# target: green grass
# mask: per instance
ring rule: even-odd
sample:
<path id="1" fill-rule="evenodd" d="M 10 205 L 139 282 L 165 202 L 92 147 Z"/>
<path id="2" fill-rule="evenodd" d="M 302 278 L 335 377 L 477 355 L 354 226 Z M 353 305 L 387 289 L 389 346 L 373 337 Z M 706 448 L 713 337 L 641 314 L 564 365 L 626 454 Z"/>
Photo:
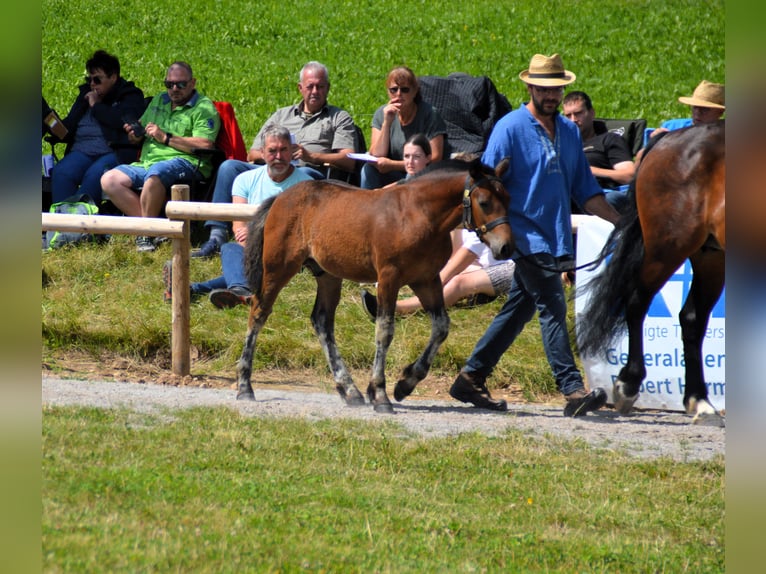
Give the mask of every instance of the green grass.
<path id="1" fill-rule="evenodd" d="M 495 439 L 474 434 L 427 440 L 409 436 L 393 423 L 252 419 L 225 409 L 203 409 L 151 415 L 119 410 L 47 407 L 43 416 L 42 571 L 327 572 L 721 572 L 724 566 L 724 466 L 721 460 L 706 463 L 642 462 L 550 438 L 532 440 L 515 430 Z"/>

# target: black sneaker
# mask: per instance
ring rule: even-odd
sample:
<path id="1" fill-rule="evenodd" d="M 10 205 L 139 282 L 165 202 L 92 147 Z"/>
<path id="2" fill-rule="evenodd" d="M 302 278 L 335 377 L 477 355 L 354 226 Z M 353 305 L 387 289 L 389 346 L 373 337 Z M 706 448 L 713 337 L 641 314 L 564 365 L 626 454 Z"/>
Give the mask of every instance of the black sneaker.
<path id="1" fill-rule="evenodd" d="M 135 240 L 137 251 L 142 252 L 152 252 L 156 250 L 156 247 L 151 237 L 147 236 L 137 236 Z"/>
<path id="2" fill-rule="evenodd" d="M 162 274 L 163 282 L 165 286 L 165 291 L 163 295 L 163 298 L 166 303 L 172 303 L 172 262 L 173 261 L 169 260 L 164 263 L 162 270 Z"/>
<path id="3" fill-rule="evenodd" d="M 606 404 L 607 399 L 607 395 L 604 389 L 600 388 L 596 388 L 587 393 L 583 387 L 565 396 L 566 402 L 564 409 L 564 416 L 571 417 L 584 416 L 589 412 L 598 410 Z"/>
<path id="4" fill-rule="evenodd" d="M 449 394 L 455 399 L 462 402 L 471 403 L 475 406 L 481 408 L 498 411 L 507 411 L 507 404 L 505 400 L 501 399 L 497 400 L 492 398 L 486 386 L 484 379 L 474 375 L 470 375 L 461 371 L 450 389 Z"/>
<path id="5" fill-rule="evenodd" d="M 210 300 L 213 305 L 219 309 L 232 308 L 241 305 L 249 306 L 252 294 L 247 288 L 235 286 L 229 289 L 216 289 L 210 292 Z"/>
<path id="6" fill-rule="evenodd" d="M 372 319 L 374 323 L 376 319 L 377 313 L 377 298 L 365 289 L 361 289 L 361 297 L 362 305 L 364 309 Z"/>
<path id="7" fill-rule="evenodd" d="M 191 252 L 190 256 L 193 258 L 210 258 L 216 255 L 220 252 L 220 246 L 218 242 L 213 239 L 209 239 L 198 249 Z"/>

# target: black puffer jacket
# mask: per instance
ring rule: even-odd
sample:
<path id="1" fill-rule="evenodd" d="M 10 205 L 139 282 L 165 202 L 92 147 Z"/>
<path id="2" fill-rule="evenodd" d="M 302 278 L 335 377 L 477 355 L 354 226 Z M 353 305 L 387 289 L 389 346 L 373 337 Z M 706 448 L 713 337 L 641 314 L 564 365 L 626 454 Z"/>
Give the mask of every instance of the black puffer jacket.
<path id="1" fill-rule="evenodd" d="M 144 93 L 131 82 L 120 77 L 111 90 L 103 97 L 102 101 L 94 105 L 92 109 L 93 116 L 100 125 L 106 140 L 115 151 L 122 163 L 130 163 L 136 161 L 140 147 L 130 143 L 122 125 L 127 121 L 140 119 L 145 107 Z M 62 121 L 70 132 L 64 141 L 68 144 L 67 153 L 76 137 L 76 131 L 78 123 L 86 112 L 89 106 L 85 96 L 90 90 L 90 86 L 82 83 L 79 87 L 79 93 L 69 113 Z"/>

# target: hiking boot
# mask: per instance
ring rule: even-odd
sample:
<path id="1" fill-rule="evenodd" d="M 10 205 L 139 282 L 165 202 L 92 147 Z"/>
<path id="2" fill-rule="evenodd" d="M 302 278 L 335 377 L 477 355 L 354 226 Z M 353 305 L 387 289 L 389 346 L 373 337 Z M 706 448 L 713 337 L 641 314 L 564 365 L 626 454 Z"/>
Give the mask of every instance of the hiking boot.
<path id="1" fill-rule="evenodd" d="M 210 258 L 216 255 L 220 252 L 220 246 L 218 242 L 213 239 L 210 239 L 201 245 L 199 249 L 192 251 L 190 256 L 193 258 Z"/>
<path id="2" fill-rule="evenodd" d="M 210 292 L 210 302 L 216 307 L 220 309 L 236 307 L 238 305 L 244 305 L 249 306 L 252 294 L 247 288 L 236 286 L 228 289 L 216 289 Z"/>
<path id="3" fill-rule="evenodd" d="M 168 260 L 163 264 L 162 273 L 163 282 L 165 287 L 163 298 L 166 303 L 172 303 L 172 261 Z"/>
<path id="4" fill-rule="evenodd" d="M 361 297 L 362 305 L 364 309 L 374 322 L 376 318 L 377 312 L 377 298 L 365 289 L 361 289 Z"/>
<path id="5" fill-rule="evenodd" d="M 152 240 L 150 236 L 137 236 L 135 240 L 137 251 L 142 252 L 152 252 L 156 250 L 156 247 Z"/>
<path id="6" fill-rule="evenodd" d="M 589 412 L 598 410 L 606 404 L 607 399 L 607 395 L 604 389 L 600 388 L 596 388 L 589 392 L 582 388 L 565 396 L 566 402 L 564 409 L 564 416 L 571 417 L 584 416 Z"/>
<path id="7" fill-rule="evenodd" d="M 463 402 L 470 403 L 479 408 L 483 408 L 498 411 L 507 411 L 507 405 L 506 401 L 502 399 L 496 400 L 492 398 L 485 384 L 484 378 L 477 375 L 472 375 L 461 371 L 451 387 L 449 393 L 454 399 Z"/>

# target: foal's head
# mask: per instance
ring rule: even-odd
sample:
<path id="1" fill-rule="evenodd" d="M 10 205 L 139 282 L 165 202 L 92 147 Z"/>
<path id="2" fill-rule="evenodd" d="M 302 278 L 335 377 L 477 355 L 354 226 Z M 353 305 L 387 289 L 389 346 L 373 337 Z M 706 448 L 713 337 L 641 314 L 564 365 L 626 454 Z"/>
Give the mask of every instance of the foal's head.
<path id="1" fill-rule="evenodd" d="M 483 165 L 477 161 L 470 164 L 466 180 L 463 201 L 463 226 L 470 230 L 475 231 L 481 240 L 490 247 L 493 255 L 496 259 L 506 259 L 510 258 L 515 248 L 515 241 L 511 230 L 507 213 L 510 201 L 509 195 L 502 182 L 501 178 L 509 166 L 509 159 L 504 159 L 493 170 Z"/>

